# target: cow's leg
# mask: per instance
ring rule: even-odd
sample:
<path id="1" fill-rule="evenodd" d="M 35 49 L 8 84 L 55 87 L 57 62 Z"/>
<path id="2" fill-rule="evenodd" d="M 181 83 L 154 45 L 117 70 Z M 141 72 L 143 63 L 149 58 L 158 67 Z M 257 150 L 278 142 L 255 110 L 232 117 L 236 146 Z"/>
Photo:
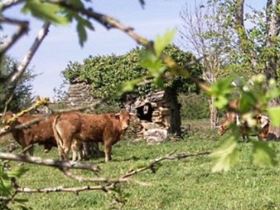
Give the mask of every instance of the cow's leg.
<path id="1" fill-rule="evenodd" d="M 111 156 L 112 146 L 110 142 L 106 143 L 104 145 L 105 158 L 105 162 L 107 162 L 111 160 L 112 159 Z"/>
<path id="2" fill-rule="evenodd" d="M 53 145 L 49 143 L 45 143 L 47 144 L 44 144 L 44 153 L 47 153 L 51 150 Z"/>
<path id="3" fill-rule="evenodd" d="M 23 152 L 22 150 L 23 154 L 33 156 L 34 149 L 33 144 L 28 145 L 30 146 L 23 146 Z"/>
<path id="4" fill-rule="evenodd" d="M 75 139 L 72 144 L 71 146 L 72 154 L 72 160 L 74 161 L 78 160 L 82 160 L 82 143 Z"/>
<path id="5" fill-rule="evenodd" d="M 56 124 L 56 119 L 53 124 L 53 130 L 54 134 L 57 144 L 60 158 L 64 160 L 68 160 L 68 154 L 71 148 L 73 137 L 73 133 L 71 132 L 66 132 L 66 130 L 62 128 L 65 126 L 64 122 L 57 122 Z"/>
<path id="6" fill-rule="evenodd" d="M 82 145 L 82 153 L 83 159 L 89 159 L 92 153 L 91 152 L 91 146 L 92 142 L 83 142 Z"/>

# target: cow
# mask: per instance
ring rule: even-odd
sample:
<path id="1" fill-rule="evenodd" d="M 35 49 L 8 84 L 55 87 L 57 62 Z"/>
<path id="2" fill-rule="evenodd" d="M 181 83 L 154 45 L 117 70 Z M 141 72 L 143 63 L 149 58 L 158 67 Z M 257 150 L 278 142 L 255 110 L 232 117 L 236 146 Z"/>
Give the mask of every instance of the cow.
<path id="1" fill-rule="evenodd" d="M 230 125 L 235 124 L 241 128 L 241 134 L 243 139 L 248 139 L 248 134 L 249 130 L 250 130 L 247 122 L 241 122 L 238 114 L 234 112 L 227 112 L 224 121 L 222 122 L 218 128 L 218 131 L 220 135 L 222 135 L 229 129 Z M 268 117 L 264 115 L 260 114 L 257 114 L 257 115 L 253 117 L 256 120 L 257 130 L 258 128 L 257 135 L 260 140 L 265 140 L 268 138 L 269 132 L 270 121 Z"/>
<path id="2" fill-rule="evenodd" d="M 78 112 L 74 112 L 64 113 L 56 117 L 53 123 L 53 129 L 59 150 L 59 154 L 62 159 L 68 159 L 68 154 L 71 147 L 73 143 L 77 149 L 82 142 L 100 142 L 104 144 L 105 162 L 111 161 L 111 156 L 112 146 L 119 141 L 121 136 L 128 127 L 130 122 L 131 114 L 123 109 L 120 113 L 112 114 L 113 113 L 105 114 L 87 114 Z"/>
<path id="3" fill-rule="evenodd" d="M 42 114 L 31 114 L 27 113 L 22 116 L 18 117 L 12 124 L 13 126 L 20 125 L 33 121 L 37 121 L 35 120 L 38 119 L 38 121 L 32 125 L 22 129 L 16 130 L 11 131 L 13 137 L 16 141 L 22 148 L 25 154 L 33 155 L 33 145 L 36 144 L 43 145 L 45 153 L 49 152 L 53 147 L 57 147 L 57 143 L 53 133 L 52 124 L 55 118 L 55 115 L 46 116 Z M 91 145 L 84 144 L 80 145 L 76 144 L 72 144 L 73 148 L 71 148 L 73 152 L 72 156 L 72 160 L 76 160 L 80 156 L 79 161 L 84 157 L 89 157 L 91 151 L 87 151 L 91 148 Z M 4 123 L 10 119 L 15 115 L 11 112 L 7 112 L 3 118 Z"/>
<path id="4" fill-rule="evenodd" d="M 41 114 L 31 114 L 27 113 L 17 118 L 16 118 L 14 122 L 12 122 L 12 126 L 14 126 L 24 124 L 35 120 L 38 119 L 38 121 L 31 125 L 21 129 L 14 129 L 11 131 L 12 135 L 19 145 L 20 144 L 25 153 L 29 153 L 31 156 L 33 153 L 33 144 L 36 144 L 43 145 L 45 149 L 45 152 L 47 152 L 54 146 L 56 146 L 56 142 L 54 136 L 52 128 L 52 123 L 55 117 L 54 115 L 51 115 L 47 117 Z M 4 123 L 6 122 L 14 116 L 15 115 L 11 112 L 7 112 L 3 118 Z M 29 147 L 31 148 L 26 151 L 24 150 Z"/>

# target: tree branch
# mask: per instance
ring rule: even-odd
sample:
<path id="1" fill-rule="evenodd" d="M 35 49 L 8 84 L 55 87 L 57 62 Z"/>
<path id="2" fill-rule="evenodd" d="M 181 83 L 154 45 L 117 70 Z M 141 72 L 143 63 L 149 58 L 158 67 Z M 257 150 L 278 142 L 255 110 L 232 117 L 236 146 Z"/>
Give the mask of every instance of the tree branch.
<path id="1" fill-rule="evenodd" d="M 118 178 L 114 179 L 100 178 L 86 178 L 78 176 L 73 175 L 65 168 L 69 167 L 61 166 L 61 164 L 58 168 L 56 164 L 55 167 L 60 169 L 66 176 L 82 182 L 87 181 L 99 183 L 101 184 L 93 186 L 88 185 L 86 186 L 70 187 L 56 186 L 58 187 L 37 188 L 21 187 L 17 184 L 16 179 L 12 179 L 12 185 L 15 190 L 13 195 L 9 197 L 0 197 L 0 200 L 3 200 L 4 202 L 8 202 L 12 201 L 14 196 L 19 193 L 40 193 L 63 192 L 68 192 L 77 194 L 84 191 L 88 191 L 99 190 L 107 193 L 111 193 L 116 188 L 118 184 L 126 182 L 133 181 L 138 184 L 142 185 L 146 183 L 136 181 L 129 178 L 140 173 L 147 170 L 151 170 L 152 172 L 156 172 L 156 164 L 157 164 L 165 160 L 178 160 L 190 157 L 195 157 L 209 155 L 211 152 L 202 152 L 190 154 L 186 153 L 182 153 L 174 154 L 176 152 L 172 152 L 162 157 L 157 158 L 152 161 L 146 166 L 129 171 L 123 175 Z M 94 167 L 90 169 L 90 170 L 94 169 L 94 171 L 98 170 L 96 166 L 90 165 Z M 72 165 L 68 168 L 78 168 L 77 166 Z M 20 155 L 25 159 L 30 157 Z M 58 162 L 62 162 L 66 163 L 66 161 L 55 161 Z M 84 169 L 89 170 L 88 168 L 80 168 L 78 169 Z M 43 164 L 46 166 L 51 166 L 48 164 Z M 0 159 L 2 154 L 6 153 L 0 153 Z M 8 160 L 16 160 L 10 158 Z M 22 163 L 27 161 L 22 161 L 22 157 L 21 159 Z M 44 160 L 45 163 L 49 160 Z M 18 154 L 17 157 L 21 157 Z"/>
<path id="2" fill-rule="evenodd" d="M 42 27 L 39 31 L 37 36 L 28 52 L 27 53 L 18 67 L 17 70 L 8 82 L 8 84 L 10 84 L 17 83 L 17 82 L 24 72 L 25 72 L 26 68 L 30 62 L 38 48 L 44 39 L 48 32 L 50 24 L 49 22 L 45 22 Z"/>
<path id="3" fill-rule="evenodd" d="M 75 12 L 80 13 L 88 17 L 93 19 L 105 27 L 105 28 L 110 29 L 114 28 L 119 30 L 125 33 L 129 36 L 139 44 L 145 46 L 149 46 L 150 42 L 150 41 L 136 33 L 132 27 L 124 25 L 118 20 L 110 16 L 103 14 L 95 12 L 90 8 L 78 7 L 75 6 L 71 4 L 64 0 L 49 0 L 48 2 L 50 3 L 59 5 L 65 8 Z"/>
<path id="4" fill-rule="evenodd" d="M 89 170 L 95 172 L 101 171 L 100 170 L 100 168 L 96 165 L 89 163 L 84 162 L 68 161 L 57 160 L 49 159 L 43 159 L 39 157 L 30 156 L 24 155 L 19 155 L 8 153 L 6 153 L 0 152 L 0 159 L 6 160 L 10 160 L 20 162 L 30 163 L 32 164 L 45 166 L 57 168 L 61 170 L 68 169 L 76 169 Z"/>
<path id="5" fill-rule="evenodd" d="M 172 152 L 162 157 L 159 157 L 151 161 L 150 163 L 143 167 L 131 170 L 122 175 L 121 175 L 117 178 L 113 179 L 101 177 L 96 178 L 86 177 L 74 175 L 68 170 L 62 170 L 65 176 L 78 181 L 81 182 L 94 182 L 99 183 L 101 182 L 109 184 L 114 184 L 131 181 L 129 178 L 142 172 L 148 170 L 152 170 L 150 171 L 155 172 L 156 164 L 166 160 L 178 160 L 187 158 L 191 157 L 195 157 L 208 155 L 211 153 L 209 152 L 189 153 L 185 153 L 173 154 L 176 152 Z"/>
<path id="6" fill-rule="evenodd" d="M 17 25 L 18 27 L 17 31 L 7 40 L 1 45 L 0 50 L 0 58 L 2 58 L 7 51 L 17 42 L 22 35 L 28 32 L 29 28 L 29 22 L 27 21 L 23 21 L 15 19 L 8 18 L 3 16 L 0 16 L 0 22 L 9 24 L 13 25 Z"/>
<path id="7" fill-rule="evenodd" d="M 78 194 L 79 192 L 88 191 L 98 190 L 105 191 L 105 192 L 110 190 L 114 189 L 114 185 L 103 185 L 91 186 L 87 185 L 89 186 L 74 187 L 70 187 L 66 188 L 61 186 L 52 188 L 37 188 L 37 189 L 25 187 L 20 187 L 16 188 L 16 192 L 19 193 L 42 193 L 59 192 L 69 192 Z"/>
<path id="8" fill-rule="evenodd" d="M 0 4 L 0 11 L 2 11 L 2 12 L 7 9 L 23 2 L 25 1 L 23 0 L 3 0 Z"/>

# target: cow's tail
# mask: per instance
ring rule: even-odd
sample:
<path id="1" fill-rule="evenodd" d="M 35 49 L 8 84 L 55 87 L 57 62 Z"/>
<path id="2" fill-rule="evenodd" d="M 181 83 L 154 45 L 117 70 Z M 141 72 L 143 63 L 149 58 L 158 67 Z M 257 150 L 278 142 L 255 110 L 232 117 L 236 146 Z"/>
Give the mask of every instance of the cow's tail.
<path id="1" fill-rule="evenodd" d="M 57 115 L 54 119 L 52 126 L 55 139 L 57 143 L 58 148 L 60 152 L 61 153 L 61 152 L 64 153 L 63 140 L 61 136 L 61 134 L 58 127 L 57 123 L 60 117 L 60 115 Z M 62 155 L 63 155 L 63 154 L 59 154 Z"/>

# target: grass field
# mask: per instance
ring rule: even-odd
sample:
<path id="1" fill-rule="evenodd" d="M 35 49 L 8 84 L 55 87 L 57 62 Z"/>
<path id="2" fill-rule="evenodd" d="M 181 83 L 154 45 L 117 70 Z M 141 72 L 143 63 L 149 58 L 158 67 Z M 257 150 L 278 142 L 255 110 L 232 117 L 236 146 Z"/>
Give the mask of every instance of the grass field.
<path id="1" fill-rule="evenodd" d="M 149 183 L 148 187 L 132 183 L 128 184 L 123 188 L 123 192 L 126 196 L 127 201 L 122 209 L 133 210 L 142 210 L 167 209 L 173 210 L 194 209 L 198 210 L 213 209 L 257 209 L 261 210 L 266 209 L 280 209 L 280 169 L 279 165 L 273 168 L 259 168 L 252 165 L 248 155 L 252 147 L 250 143 L 242 143 L 241 148 L 242 150 L 241 163 L 226 173 L 211 173 L 211 168 L 213 165 L 213 161 L 207 157 L 197 157 L 180 160 L 162 162 L 161 166 L 155 174 L 148 171 L 142 173 L 134 177 L 136 180 Z M 90 161 L 100 164 L 103 176 L 112 177 L 117 177 L 131 169 L 147 163 L 153 159 L 164 155 L 173 151 L 193 153 L 203 151 L 211 151 L 221 143 L 211 133 L 207 134 L 201 132 L 187 137 L 179 141 L 164 143 L 160 145 L 148 145 L 142 142 L 134 143 L 130 141 L 123 141 L 114 146 L 113 151 L 113 161 L 107 164 L 103 163 L 103 157 Z M 28 194 L 23 194 L 19 197 L 29 199 L 27 205 L 35 210 L 71 210 L 109 209 L 111 201 L 103 192 L 83 192 L 78 195 L 70 193 Z M 87 183 L 79 183 L 63 176 L 58 170 L 44 167 L 30 166 L 30 170 L 19 180 L 20 185 L 37 188 L 60 186 L 68 187 L 72 186 L 85 185 Z M 42 155 L 46 157 L 57 157 L 56 149 L 47 154 Z M 280 142 L 271 142 L 277 149 L 279 160 Z M 41 155 L 43 150 L 37 148 L 34 155 Z M 89 172 L 84 174 L 90 176 Z"/>

